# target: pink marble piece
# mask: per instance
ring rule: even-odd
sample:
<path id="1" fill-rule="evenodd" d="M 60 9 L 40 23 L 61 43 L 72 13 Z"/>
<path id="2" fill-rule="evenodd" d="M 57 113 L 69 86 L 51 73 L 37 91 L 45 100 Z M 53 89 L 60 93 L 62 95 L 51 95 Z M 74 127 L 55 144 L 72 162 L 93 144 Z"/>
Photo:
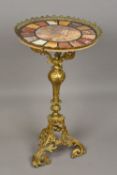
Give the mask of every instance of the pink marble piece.
<path id="1" fill-rule="evenodd" d="M 23 37 L 29 37 L 34 36 L 34 33 L 26 32 L 22 32 L 21 35 Z"/>
<path id="2" fill-rule="evenodd" d="M 27 37 L 24 37 L 25 40 L 29 42 L 33 42 L 34 41 L 38 39 L 34 36 L 29 37 L 31 36 Z"/>
<path id="3" fill-rule="evenodd" d="M 78 40 L 74 40 L 76 41 L 71 41 L 70 44 L 74 47 L 82 47 L 84 44 Z"/>
<path id="4" fill-rule="evenodd" d="M 94 31 L 92 30 L 86 30 L 81 32 L 83 33 L 81 34 L 90 35 L 96 35 Z"/>
<path id="5" fill-rule="evenodd" d="M 39 27 L 49 26 L 48 25 L 45 21 L 41 21 L 36 23 Z"/>
<path id="6" fill-rule="evenodd" d="M 85 45 L 91 44 L 93 42 L 89 39 L 82 38 L 78 41 L 81 42 Z"/>
<path id="7" fill-rule="evenodd" d="M 94 40 L 96 37 L 96 35 L 83 35 L 82 38 Z"/>
<path id="8" fill-rule="evenodd" d="M 64 49 L 68 49 L 72 47 L 71 46 L 68 42 L 59 42 L 59 47 Z"/>
<path id="9" fill-rule="evenodd" d="M 59 42 L 70 41 L 80 38 L 81 34 L 82 33 L 78 30 L 74 28 L 66 26 L 62 26 L 52 25 L 50 26 L 42 27 L 36 30 L 36 36 L 42 39 L 49 41 L 54 41 Z"/>

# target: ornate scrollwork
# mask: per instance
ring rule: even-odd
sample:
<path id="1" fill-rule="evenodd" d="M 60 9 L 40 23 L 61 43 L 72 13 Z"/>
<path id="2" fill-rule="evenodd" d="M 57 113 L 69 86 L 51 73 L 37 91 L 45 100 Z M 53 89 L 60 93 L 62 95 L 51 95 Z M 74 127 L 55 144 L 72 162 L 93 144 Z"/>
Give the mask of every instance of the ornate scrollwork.
<path id="1" fill-rule="evenodd" d="M 59 64 L 60 64 L 65 60 L 69 60 L 75 58 L 75 52 L 67 52 L 63 53 L 61 52 L 57 52 L 53 53 L 53 54 L 49 52 L 42 49 L 39 49 L 31 48 L 33 51 L 39 53 L 41 55 L 46 55 L 48 58 L 48 62 L 54 64 L 56 64 L 56 58 L 58 60 L 59 58 Z"/>
<path id="2" fill-rule="evenodd" d="M 72 147 L 73 149 L 71 153 L 71 158 L 75 158 L 80 156 L 86 153 L 86 150 L 84 146 L 76 139 L 70 136 L 65 125 L 64 117 L 61 115 L 57 116 L 53 116 L 55 117 L 50 116 L 49 118 L 49 122 L 48 127 L 43 129 L 40 135 L 39 139 L 40 143 L 38 151 L 34 154 L 32 161 L 32 163 L 34 167 L 38 167 L 40 166 L 49 164 L 51 161 L 48 157 L 47 153 L 55 151 L 58 147 L 63 145 L 64 146 Z M 61 136 L 59 138 L 56 134 L 56 132 L 60 132 L 61 134 Z"/>

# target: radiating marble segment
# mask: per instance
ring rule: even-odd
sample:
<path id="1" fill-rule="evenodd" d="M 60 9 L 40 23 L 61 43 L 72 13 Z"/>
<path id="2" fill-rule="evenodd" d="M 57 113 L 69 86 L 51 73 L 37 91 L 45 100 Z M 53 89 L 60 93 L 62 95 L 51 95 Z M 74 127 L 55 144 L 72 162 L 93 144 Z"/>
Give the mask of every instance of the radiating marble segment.
<path id="1" fill-rule="evenodd" d="M 23 37 L 31 37 L 35 35 L 34 33 L 30 32 L 23 32 L 19 34 Z"/>
<path id="2" fill-rule="evenodd" d="M 83 33 L 82 34 L 91 35 L 94 34 L 92 35 L 96 35 L 95 31 L 91 30 L 86 30 L 81 32 Z"/>
<path id="3" fill-rule="evenodd" d="M 35 23 L 40 27 L 48 26 L 49 25 L 45 22 L 47 21 L 42 21 Z"/>
<path id="4" fill-rule="evenodd" d="M 70 23 L 70 21 L 59 21 L 59 25 L 66 26 L 68 26 Z"/>
<path id="5" fill-rule="evenodd" d="M 57 42 L 47 42 L 47 44 L 45 44 L 45 47 L 56 48 L 57 46 Z"/>
<path id="6" fill-rule="evenodd" d="M 47 41 L 39 39 L 40 40 L 33 41 L 32 43 L 36 45 L 41 45 L 41 46 L 45 44 Z"/>
<path id="7" fill-rule="evenodd" d="M 96 35 L 82 35 L 82 39 L 83 38 L 94 40 L 96 37 Z"/>
<path id="8" fill-rule="evenodd" d="M 74 40 L 76 41 L 71 41 L 70 44 L 74 47 L 82 47 L 84 44 L 78 40 Z"/>
<path id="9" fill-rule="evenodd" d="M 82 25 L 82 26 L 77 27 L 77 29 L 82 30 L 80 31 L 91 29 L 89 26 Z"/>
<path id="10" fill-rule="evenodd" d="M 57 25 L 57 21 L 48 21 L 46 22 L 50 25 Z"/>
<path id="11" fill-rule="evenodd" d="M 72 27 L 77 27 L 82 26 L 82 24 L 77 22 L 72 22 L 68 25 Z"/>
<path id="12" fill-rule="evenodd" d="M 32 32 L 36 29 L 30 28 L 26 26 L 27 27 L 22 28 L 21 31 L 24 32 Z"/>
<path id="13" fill-rule="evenodd" d="M 72 46 L 67 42 L 60 42 L 58 43 L 59 47 L 59 48 L 68 49 L 72 48 Z"/>
<path id="14" fill-rule="evenodd" d="M 37 40 L 37 37 L 33 36 L 31 37 L 24 37 L 25 40 L 29 42 L 31 42 Z"/>
<path id="15" fill-rule="evenodd" d="M 86 39 L 82 38 L 78 40 L 80 41 L 78 42 L 81 42 L 85 44 L 86 45 L 93 43 L 90 39 Z"/>
<path id="16" fill-rule="evenodd" d="M 81 32 L 73 28 L 65 26 L 53 25 L 49 26 L 48 26 L 40 28 L 37 30 L 36 31 L 36 36 L 44 40 L 51 41 L 61 42 L 64 41 L 70 41 L 80 38 L 81 34 Z"/>
<path id="17" fill-rule="evenodd" d="M 26 27 L 33 29 L 35 29 L 39 28 L 39 26 L 35 24 L 32 23 L 32 24 L 27 25 Z"/>

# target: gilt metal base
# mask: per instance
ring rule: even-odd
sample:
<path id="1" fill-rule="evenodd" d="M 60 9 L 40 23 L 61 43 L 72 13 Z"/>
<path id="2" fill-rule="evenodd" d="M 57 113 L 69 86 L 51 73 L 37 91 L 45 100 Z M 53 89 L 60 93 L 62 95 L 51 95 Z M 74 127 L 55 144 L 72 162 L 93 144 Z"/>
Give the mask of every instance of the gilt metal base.
<path id="1" fill-rule="evenodd" d="M 53 64 L 52 68 L 48 75 L 48 77 L 51 83 L 52 83 L 53 91 L 53 97 L 51 101 L 51 108 L 52 112 L 49 116 L 48 120 L 48 124 L 47 128 L 44 128 L 41 133 L 39 137 L 39 147 L 37 151 L 33 156 L 32 161 L 32 163 L 34 167 L 38 167 L 44 165 L 50 164 L 51 161 L 48 156 L 48 153 L 50 153 L 58 149 L 59 146 L 63 146 L 72 147 L 73 149 L 71 155 L 72 158 L 75 158 L 80 156 L 87 152 L 84 146 L 76 139 L 71 136 L 68 131 L 65 124 L 64 116 L 61 114 L 59 112 L 61 108 L 60 103 L 61 103 L 61 99 L 60 101 L 59 97 L 60 86 L 63 81 L 64 81 L 65 77 L 65 73 L 63 70 L 62 66 L 62 62 L 65 60 L 74 58 L 75 54 L 74 52 L 62 53 L 55 53 L 54 58 L 50 53 L 46 52 L 40 53 L 48 56 L 49 58 L 49 62 Z M 33 48 L 34 51 L 39 52 L 38 50 L 34 50 Z M 59 137 L 58 135 L 57 133 L 59 133 Z"/>
<path id="2" fill-rule="evenodd" d="M 51 117 L 50 115 L 49 120 L 49 122 L 48 127 L 43 129 L 39 137 L 39 143 L 40 141 L 39 147 L 37 151 L 34 155 L 32 159 L 32 163 L 34 167 L 38 167 L 44 165 L 50 164 L 51 162 L 51 161 L 48 156 L 48 153 L 57 150 L 59 146 L 65 146 L 73 148 L 72 152 L 71 153 L 71 158 L 75 158 L 80 156 L 87 152 L 84 146 L 78 140 L 74 138 L 70 135 L 69 134 L 65 124 L 64 118 L 61 114 L 61 116 L 57 116 Z M 60 132 L 61 135 L 59 136 L 58 137 L 57 132 Z"/>

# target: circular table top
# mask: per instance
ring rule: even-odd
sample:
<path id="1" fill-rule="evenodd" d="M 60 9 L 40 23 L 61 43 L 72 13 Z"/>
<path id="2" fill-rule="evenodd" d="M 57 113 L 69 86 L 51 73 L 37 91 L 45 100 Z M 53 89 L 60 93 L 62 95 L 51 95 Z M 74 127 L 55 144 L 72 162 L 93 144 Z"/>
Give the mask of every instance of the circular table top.
<path id="1" fill-rule="evenodd" d="M 42 49 L 46 51 L 63 52 L 74 51 L 87 48 L 95 44 L 97 40 L 101 33 L 101 29 L 94 23 L 89 22 L 85 20 L 77 18 L 66 17 L 60 16 L 47 16 L 43 17 L 37 17 L 26 20 L 20 23 L 16 26 L 15 30 L 18 36 L 20 37 L 21 41 L 29 47 L 35 49 Z"/>

